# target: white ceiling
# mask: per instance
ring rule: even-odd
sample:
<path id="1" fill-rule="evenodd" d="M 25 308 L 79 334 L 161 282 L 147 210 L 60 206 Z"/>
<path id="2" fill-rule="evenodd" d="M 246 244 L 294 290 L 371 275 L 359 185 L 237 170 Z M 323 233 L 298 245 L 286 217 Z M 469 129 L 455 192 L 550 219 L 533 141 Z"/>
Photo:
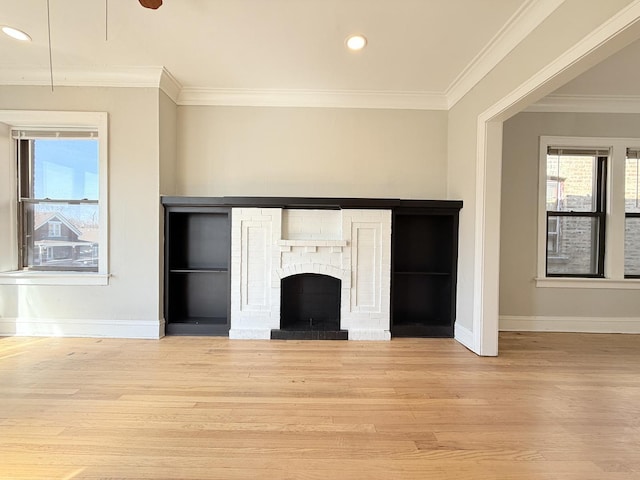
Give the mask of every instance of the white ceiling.
<path id="1" fill-rule="evenodd" d="M 385 94 L 382 105 L 413 108 L 449 108 L 563 0 L 164 0 L 164 5 L 155 11 L 140 7 L 138 0 L 50 0 L 53 84 L 139 85 L 149 81 L 149 75 L 157 85 L 162 70 L 175 80 L 175 100 L 182 89 L 182 104 L 226 102 L 232 94 L 239 103 L 247 92 L 285 92 L 290 98 L 301 93 L 330 94 L 334 103 L 337 95 L 360 94 L 362 103 L 375 106 Z M 640 83 L 635 79 L 640 53 L 639 40 L 583 74 L 538 103 L 538 109 L 589 111 L 640 110 Z M 28 32 L 34 41 L 23 44 L 0 34 L 0 84 L 50 84 L 46 0 L 0 0 L 0 25 L 10 25 Z M 347 35 L 357 32 L 366 34 L 370 45 L 361 53 L 348 52 L 343 44 Z M 221 91 L 228 98 L 220 100 Z"/>
<path id="2" fill-rule="evenodd" d="M 142 8 L 136 0 L 50 0 L 52 58 L 54 85 L 72 84 L 72 77 L 79 72 L 110 72 L 111 78 L 121 76 L 123 83 L 136 71 L 144 72 L 146 67 L 164 67 L 173 77 L 178 88 L 205 91 L 282 91 L 367 92 L 422 95 L 443 100 L 440 105 L 445 108 L 462 95 L 563 0 L 164 0 L 164 6 L 155 11 Z M 0 23 L 22 29 L 32 36 L 32 43 L 20 43 L 0 34 L 0 84 L 41 84 L 49 82 L 49 61 L 46 0 L 0 0 Z M 344 46 L 345 36 L 355 32 L 364 33 L 370 42 L 361 53 L 348 52 Z"/>

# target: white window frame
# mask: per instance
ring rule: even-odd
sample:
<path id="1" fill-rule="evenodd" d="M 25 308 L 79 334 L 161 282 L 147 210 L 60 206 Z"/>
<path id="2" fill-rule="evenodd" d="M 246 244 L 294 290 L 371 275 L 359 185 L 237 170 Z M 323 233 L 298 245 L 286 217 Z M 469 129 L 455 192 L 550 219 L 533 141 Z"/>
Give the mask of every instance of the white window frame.
<path id="1" fill-rule="evenodd" d="M 541 136 L 539 154 L 538 203 L 537 271 L 536 287 L 585 288 L 640 289 L 640 279 L 624 279 L 625 207 L 624 195 L 625 189 L 625 171 L 627 148 L 639 148 L 640 138 L 577 137 Z M 610 151 L 607 167 L 607 192 L 604 278 L 580 278 L 546 277 L 547 226 L 546 203 L 547 169 L 546 164 L 548 147 L 579 148 L 596 148 Z"/>
<path id="2" fill-rule="evenodd" d="M 98 272 L 68 272 L 30 271 L 20 269 L 18 255 L 18 234 L 14 235 L 9 254 L 11 258 L 11 268 L 0 273 L 0 284 L 31 285 L 108 285 L 109 281 L 108 208 L 108 114 L 104 112 L 33 111 L 0 110 L 0 122 L 14 129 L 36 129 L 40 128 L 83 129 L 92 128 L 97 129 L 99 141 L 98 151 L 99 157 L 99 212 L 100 222 L 99 231 L 100 251 Z M 10 160 L 9 174 L 17 180 L 17 154 L 15 141 L 9 141 L 9 152 L 0 152 L 0 157 L 5 157 Z M 18 223 L 17 184 L 15 182 L 15 189 L 12 193 L 12 199 L 10 217 L 13 229 L 17 231 L 16 227 Z"/>

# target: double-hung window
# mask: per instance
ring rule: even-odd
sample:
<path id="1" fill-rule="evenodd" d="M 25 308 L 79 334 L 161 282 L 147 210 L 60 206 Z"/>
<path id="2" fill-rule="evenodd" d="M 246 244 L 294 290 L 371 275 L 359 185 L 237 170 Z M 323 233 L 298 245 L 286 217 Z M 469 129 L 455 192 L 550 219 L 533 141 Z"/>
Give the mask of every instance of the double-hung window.
<path id="1" fill-rule="evenodd" d="M 606 219 L 606 196 L 607 164 L 610 153 L 606 150 L 569 148 L 548 146 L 546 158 L 546 201 L 547 231 L 546 276 L 559 276 L 604 277 L 604 270 Z"/>
<path id="2" fill-rule="evenodd" d="M 48 285 L 108 285 L 108 204 L 107 189 L 108 161 L 107 114 L 103 112 L 0 111 L 0 154 L 9 161 L 0 164 L 1 185 L 0 204 L 6 206 L 0 210 L 0 219 L 7 227 L 0 235 L 0 283 Z"/>
<path id="3" fill-rule="evenodd" d="M 33 270 L 98 272 L 100 249 L 99 229 L 100 225 L 99 202 L 99 142 L 97 130 L 36 130 L 14 129 L 11 134 L 16 143 L 18 167 L 19 234 L 20 268 Z"/>
<path id="4" fill-rule="evenodd" d="M 640 149 L 636 149 L 628 148 L 625 169 L 625 269 L 625 276 L 628 278 L 640 278 L 640 183 L 639 166 Z"/>
<path id="5" fill-rule="evenodd" d="M 640 139 L 568 137 L 540 137 L 539 211 L 538 230 L 538 286 L 580 286 L 633 288 L 638 284 L 625 279 L 640 278 L 640 182 L 638 175 L 640 152 Z"/>

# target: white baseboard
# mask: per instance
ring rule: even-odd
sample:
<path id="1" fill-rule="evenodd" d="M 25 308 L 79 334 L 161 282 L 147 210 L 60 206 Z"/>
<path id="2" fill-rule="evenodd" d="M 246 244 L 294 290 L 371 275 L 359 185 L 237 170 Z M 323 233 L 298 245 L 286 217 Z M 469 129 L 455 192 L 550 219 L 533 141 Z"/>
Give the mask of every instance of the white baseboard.
<path id="1" fill-rule="evenodd" d="M 365 341 L 386 341 L 391 340 L 391 334 L 389 330 L 360 330 L 348 329 L 348 340 Z"/>
<path id="2" fill-rule="evenodd" d="M 253 339 L 264 340 L 269 340 L 271 337 L 271 329 L 229 329 L 229 339 L 245 339 L 249 340 Z"/>
<path id="3" fill-rule="evenodd" d="M 623 333 L 640 334 L 640 317 L 569 317 L 547 316 L 499 316 L 499 331 L 536 331 L 586 333 Z"/>
<path id="4" fill-rule="evenodd" d="M 465 327 L 462 326 L 455 322 L 454 327 L 454 339 L 463 345 L 471 351 L 475 351 L 474 346 L 474 339 L 473 332 Z"/>
<path id="5" fill-rule="evenodd" d="M 57 319 L 35 318 L 0 318 L 0 336 L 40 336 L 63 337 L 94 337 L 117 338 L 148 339 L 158 339 L 165 335 L 165 319 L 157 320 L 129 319 L 125 320 L 107 319 Z"/>

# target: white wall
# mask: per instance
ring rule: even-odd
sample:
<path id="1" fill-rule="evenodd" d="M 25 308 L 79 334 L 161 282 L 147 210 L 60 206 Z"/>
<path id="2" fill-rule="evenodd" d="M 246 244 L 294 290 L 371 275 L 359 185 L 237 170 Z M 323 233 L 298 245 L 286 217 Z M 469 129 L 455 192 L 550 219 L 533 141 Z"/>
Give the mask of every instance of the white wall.
<path id="1" fill-rule="evenodd" d="M 615 319 L 611 322 L 613 332 L 616 317 L 629 318 L 637 317 L 640 327 L 640 295 L 637 290 L 547 288 L 537 288 L 533 281 L 537 273 L 537 223 L 539 140 L 540 135 L 610 137 L 638 137 L 640 130 L 640 114 L 550 113 L 521 113 L 504 123 L 503 150 L 501 250 L 500 259 L 500 317 L 533 317 L 530 322 L 537 322 L 539 328 L 545 328 L 546 320 L 540 317 L 603 318 Z M 516 319 L 507 319 L 507 325 L 513 324 Z M 534 328 L 528 322 L 525 328 Z"/>
<path id="2" fill-rule="evenodd" d="M 178 194 L 186 195 L 221 196 L 230 195 L 263 196 L 346 197 L 391 197 L 441 199 L 446 196 L 447 114 L 443 111 L 419 111 L 309 108 L 193 107 L 178 107 Z"/>
<path id="3" fill-rule="evenodd" d="M 0 109 L 37 110 L 104 111 L 109 113 L 109 269 L 112 275 L 108 286 L 62 286 L 0 285 L 0 326 L 2 333 L 11 333 L 12 328 L 16 331 L 49 334 L 108 336 L 158 336 L 160 322 L 159 297 L 160 272 L 158 259 L 160 244 L 158 229 L 159 219 L 159 186 L 158 89 L 56 87 L 54 93 L 47 87 L 13 87 L 1 86 L 0 91 Z M 14 158 L 8 158 L 8 149 L 0 149 L 0 163 L 14 162 Z"/>

